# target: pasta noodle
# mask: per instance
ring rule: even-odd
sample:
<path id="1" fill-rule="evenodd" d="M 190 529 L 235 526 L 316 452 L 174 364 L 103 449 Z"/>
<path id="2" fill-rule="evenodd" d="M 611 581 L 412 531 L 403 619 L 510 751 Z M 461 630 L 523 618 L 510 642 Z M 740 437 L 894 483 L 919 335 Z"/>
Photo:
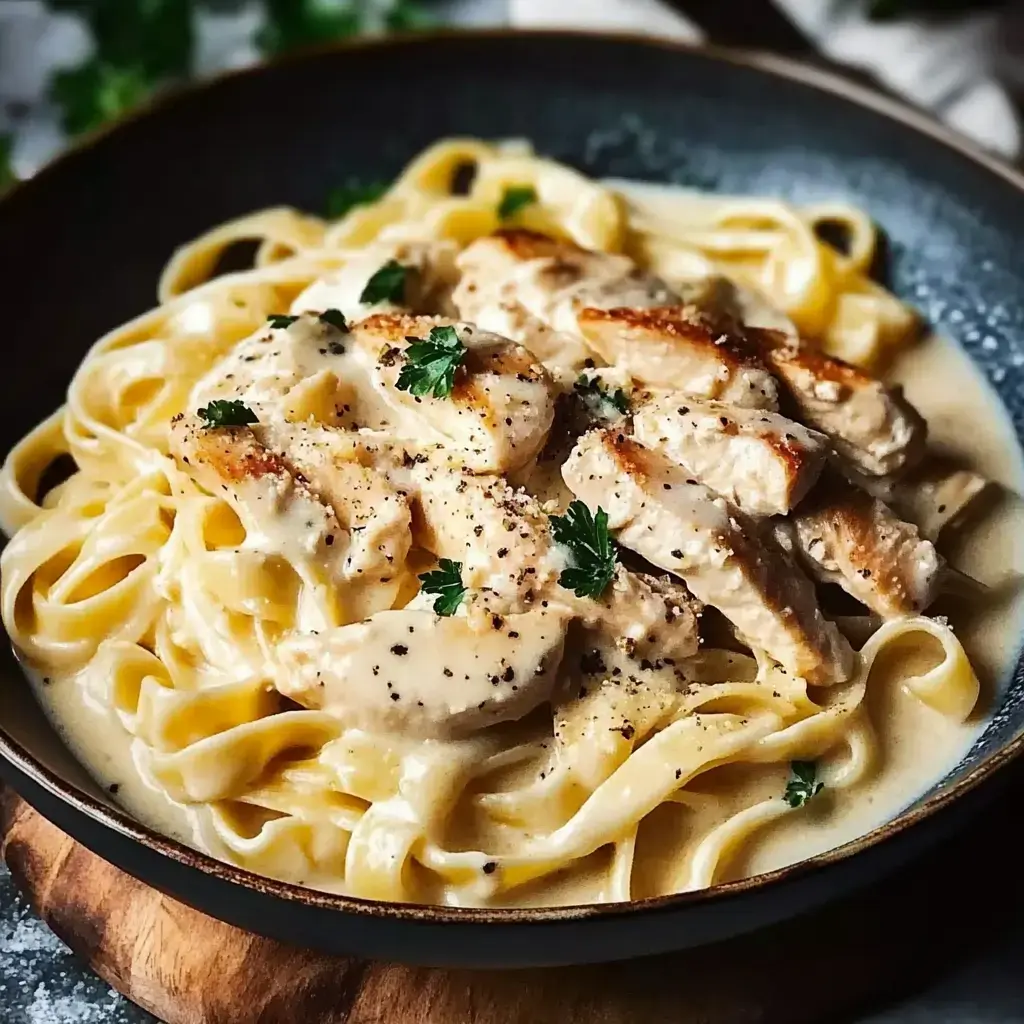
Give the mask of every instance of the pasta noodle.
<path id="1" fill-rule="evenodd" d="M 413 160 L 383 196 L 329 224 L 284 208 L 263 211 L 219 227 L 174 253 L 159 282 L 159 306 L 96 341 L 74 376 L 65 405 L 11 450 L 0 476 L 0 516 L 10 539 L 2 558 L 2 616 L 16 649 L 42 673 L 70 677 L 92 705 L 115 713 L 147 783 L 187 811 L 197 845 L 258 872 L 369 898 L 474 904 L 516 901 L 517 893 L 606 855 L 596 899 L 636 899 L 647 817 L 660 807 L 688 822 L 683 840 L 668 849 L 665 892 L 712 886 L 777 821 L 801 813 L 782 798 L 791 762 L 815 761 L 837 804 L 879 768 L 866 696 L 875 662 L 901 642 L 935 643 L 937 659 L 901 682 L 912 698 L 959 722 L 971 715 L 979 685 L 956 635 L 940 620 L 918 615 L 885 622 L 863 644 L 853 677 L 830 688 L 810 686 L 757 649 L 743 654 L 714 648 L 650 673 L 647 685 L 629 690 L 611 673 L 579 697 L 554 697 L 555 709 L 454 739 L 373 729 L 292 697 L 281 679 L 282 644 L 364 618 L 357 609 L 417 608 L 415 550 L 387 583 L 346 592 L 319 549 L 270 533 L 218 491 L 202 487 L 171 453 L 171 419 L 193 408 L 193 397 L 220 361 L 321 282 L 338 279 L 374 244 L 449 243 L 454 252 L 502 226 L 497 210 L 508 188 L 533 190 L 516 224 L 599 252 L 628 254 L 673 281 L 723 274 L 744 288 L 748 310 L 860 367 L 876 367 L 912 338 L 914 313 L 870 278 L 876 229 L 859 209 L 837 204 L 798 208 L 772 199 L 708 198 L 670 207 L 642 190 L 626 195 L 533 153 L 526 144 L 457 139 L 440 142 Z M 293 422 L 328 422 L 315 376 L 280 372 L 275 401 L 292 403 Z M 213 277 L 220 257 L 239 240 L 258 243 L 253 268 Z M 61 454 L 75 460 L 71 477 L 40 498 L 41 474 Z M 832 249 L 817 234 L 825 222 L 845 229 L 846 251 Z M 476 170 L 467 194 L 452 195 L 453 174 L 467 164 Z M 722 796 L 728 771 L 760 783 Z M 609 665 L 627 664 L 619 648 L 604 652 Z"/>

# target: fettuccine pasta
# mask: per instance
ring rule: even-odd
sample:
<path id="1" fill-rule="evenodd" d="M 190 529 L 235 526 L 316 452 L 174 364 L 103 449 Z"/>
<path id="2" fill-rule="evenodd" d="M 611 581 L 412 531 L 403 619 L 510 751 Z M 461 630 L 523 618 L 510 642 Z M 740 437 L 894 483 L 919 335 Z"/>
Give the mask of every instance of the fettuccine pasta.
<path id="1" fill-rule="evenodd" d="M 235 219 L 178 250 L 165 267 L 156 307 L 99 339 L 81 363 L 62 406 L 9 453 L 0 476 L 0 515 L 10 539 L 2 558 L 2 617 L 17 651 L 39 675 L 67 686 L 127 738 L 144 790 L 177 809 L 194 845 L 263 874 L 372 899 L 474 905 L 577 899 L 616 901 L 705 887 L 735 875 L 773 830 L 822 806 L 837 814 L 885 770 L 870 706 L 871 689 L 886 686 L 923 713 L 962 729 L 978 703 L 979 683 L 954 629 L 921 608 L 857 617 L 867 638 L 854 649 L 832 622 L 835 673 L 796 670 L 756 627 L 693 577 L 637 545 L 643 566 L 621 554 L 605 591 L 583 596 L 556 582 L 575 560 L 545 525 L 582 495 L 563 466 L 577 435 L 555 456 L 554 424 L 521 426 L 536 409 L 586 391 L 586 373 L 606 371 L 596 405 L 618 388 L 630 410 L 613 432 L 683 381 L 654 379 L 574 336 L 552 312 L 544 350 L 522 339 L 522 412 L 482 424 L 491 447 L 466 447 L 458 426 L 426 414 L 379 364 L 366 362 L 366 332 L 410 312 L 437 325 L 472 321 L 457 305 L 468 247 L 506 227 L 637 265 L 699 304 L 712 285 L 731 281 L 743 321 L 867 371 L 882 366 L 915 340 L 916 315 L 870 277 L 877 231 L 860 209 L 841 203 L 801 208 L 768 198 L 689 197 L 674 204 L 648 191 L 621 192 L 534 153 L 526 143 L 450 139 L 417 156 L 381 196 L 330 222 L 281 207 Z M 533 589 L 494 572 L 489 526 L 433 524 L 470 495 L 481 518 L 505 485 L 507 545 L 533 544 L 520 572 L 550 578 Z M 446 544 L 462 545 L 454 614 L 440 614 L 421 577 L 444 566 Z M 416 297 L 367 299 L 368 280 L 391 260 L 420 282 Z M 469 701 L 470 660 L 490 657 L 481 630 L 493 628 L 498 670 Z M 258 243 L 252 269 L 216 275 L 221 256 L 239 240 Z M 74 461 L 71 476 L 40 494 L 46 469 L 61 455 Z M 210 417 L 234 401 L 253 419 L 218 426 Z M 633 528 L 613 508 L 609 527 L 626 553 Z M 317 476 L 342 466 L 347 474 L 335 497 Z M 843 252 L 818 237 L 824 223 L 844 229 Z M 494 301 L 505 316 L 518 295 L 514 281 Z M 810 574 L 778 541 L 779 563 Z M 389 355 L 396 374 L 413 360 L 409 349 Z M 908 646 L 925 652 L 913 666 L 896 656 Z M 590 435 L 619 413 L 603 405 Z M 473 180 L 456 194 L 452 182 L 469 167 Z M 463 482 L 439 498 L 447 471 Z M 659 611 L 642 622 L 633 600 Z M 422 399 L 444 417 L 444 397 Z M 331 445 L 326 463 L 307 453 Z M 394 337 L 419 330 L 411 319 Z"/>

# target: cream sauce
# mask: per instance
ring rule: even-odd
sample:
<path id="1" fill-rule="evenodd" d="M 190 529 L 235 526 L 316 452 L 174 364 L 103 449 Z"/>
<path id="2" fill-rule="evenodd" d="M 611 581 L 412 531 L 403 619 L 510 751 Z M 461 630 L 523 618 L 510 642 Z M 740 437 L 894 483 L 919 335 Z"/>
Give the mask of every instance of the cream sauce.
<path id="1" fill-rule="evenodd" d="M 983 684 L 983 699 L 971 721 L 956 725 L 903 691 L 897 681 L 909 665 L 878 664 L 870 682 L 868 704 L 878 740 L 877 767 L 868 781 L 834 799 L 826 790 L 805 813 L 788 815 L 762 829 L 757 842 L 723 874 L 727 878 L 769 870 L 813 855 L 859 837 L 898 813 L 954 765 L 977 737 L 997 689 L 1014 661 L 1024 623 L 1024 604 L 1016 584 L 1024 573 L 1024 550 L 1018 541 L 1024 529 L 1024 469 L 1017 439 L 996 398 L 966 357 L 953 343 L 932 337 L 901 357 L 890 376 L 904 384 L 909 398 L 928 420 L 932 448 L 962 461 L 1001 486 L 982 516 L 943 537 L 939 546 L 952 564 L 992 588 L 980 599 L 945 601 L 933 611 L 948 614 Z M 74 676 L 34 681 L 39 700 L 75 754 L 103 786 L 118 785 L 116 800 L 130 813 L 160 831 L 201 848 L 196 815 L 145 782 L 145 751 L 131 739 L 113 711 L 94 702 Z M 679 849 L 692 836 L 704 832 L 733 811 L 782 790 L 786 769 L 728 767 L 705 774 L 694 788 L 715 797 L 699 808 L 665 803 L 646 819 L 639 833 L 632 895 L 636 898 L 673 888 L 679 881 Z M 558 904 L 602 899 L 609 851 L 599 850 L 569 870 L 518 889 L 501 899 L 501 905 Z M 360 407 L 361 426 L 385 427 L 388 415 L 379 407 Z M 905 652 L 910 661 L 928 660 L 928 652 Z M 323 888 L 337 887 L 324 879 Z"/>

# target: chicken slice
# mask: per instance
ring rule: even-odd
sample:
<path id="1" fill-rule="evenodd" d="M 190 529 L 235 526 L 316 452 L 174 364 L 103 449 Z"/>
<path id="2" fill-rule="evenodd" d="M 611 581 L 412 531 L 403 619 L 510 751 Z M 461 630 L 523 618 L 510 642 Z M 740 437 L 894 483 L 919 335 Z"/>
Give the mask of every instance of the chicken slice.
<path id="1" fill-rule="evenodd" d="M 552 698 L 557 686 L 567 619 L 560 611 L 542 609 L 487 620 L 480 626 L 461 614 L 443 619 L 426 610 L 405 609 L 383 612 L 361 622 L 320 633 L 290 636 L 277 644 L 274 655 L 280 666 L 276 681 L 278 690 L 305 706 L 329 711 L 347 726 L 443 739 L 475 732 L 497 723 L 519 719 Z"/>
<path id="2" fill-rule="evenodd" d="M 699 600 L 721 611 L 749 645 L 764 649 L 787 670 L 813 684 L 830 684 L 850 678 L 856 658 L 846 639 L 819 611 L 813 585 L 770 537 L 760 535 L 752 522 L 702 485 L 690 482 L 685 470 L 660 453 L 646 448 L 615 430 L 595 430 L 583 437 L 562 470 L 568 485 L 591 509 L 604 508 L 619 542 L 660 567 L 681 577 Z"/>
<path id="3" fill-rule="evenodd" d="M 510 472 L 528 463 L 543 448 L 554 417 L 555 388 L 547 372 L 522 346 L 468 324 L 442 319 L 381 314 L 372 316 L 352 328 L 365 359 L 372 360 L 372 376 L 380 397 L 404 415 L 420 439 L 443 441 L 461 452 L 465 466 L 477 472 Z M 457 369 L 452 393 L 446 397 L 418 396 L 397 387 L 409 343 L 427 338 L 433 327 L 453 326 L 467 351 L 461 366 Z"/>
<path id="4" fill-rule="evenodd" d="M 356 426 L 379 421 L 379 403 L 365 369 L 354 359 L 350 335 L 335 324 L 311 313 L 292 319 L 284 317 L 275 328 L 273 320 L 241 342 L 196 384 L 190 396 L 191 408 L 199 408 L 214 400 L 241 400 L 256 412 L 261 422 L 276 420 L 300 422 L 310 419 L 331 425 Z"/>
<path id="5" fill-rule="evenodd" d="M 673 305 L 679 298 L 661 279 L 638 269 L 632 260 L 622 255 L 590 251 L 567 242 L 522 229 L 508 229 L 474 241 L 455 260 L 462 277 L 452 296 L 460 317 L 522 343 L 550 369 L 572 373 L 581 370 L 590 353 L 580 334 L 576 314 L 581 307 Z"/>
<path id="6" fill-rule="evenodd" d="M 871 476 L 887 476 L 906 470 L 923 456 L 927 430 L 925 421 L 904 396 L 901 388 L 888 386 L 861 370 L 772 331 L 749 329 L 746 333 L 780 381 L 803 421 L 829 436 L 838 453 L 847 459 L 860 471 Z"/>
<path id="7" fill-rule="evenodd" d="M 829 448 L 826 436 L 773 412 L 735 407 L 713 401 L 695 399 L 676 393 L 659 396 L 643 404 L 633 416 L 634 434 L 644 446 L 662 451 L 697 480 L 751 515 L 785 514 L 805 496 L 824 468 Z"/>
<path id="8" fill-rule="evenodd" d="M 701 605 L 681 582 L 668 577 L 632 572 L 619 564 L 611 584 L 601 598 L 581 607 L 581 619 L 586 625 L 622 648 L 629 654 L 652 661 L 684 659 L 695 655 L 699 646 L 698 620 L 701 612 Z"/>
<path id="9" fill-rule="evenodd" d="M 319 628 L 345 620 L 342 610 L 336 607 L 336 587 L 346 580 L 345 566 L 349 536 L 330 507 L 322 503 L 302 476 L 293 472 L 281 456 L 260 443 L 248 427 L 205 427 L 196 420 L 178 416 L 171 427 L 171 451 L 187 473 L 204 489 L 230 502 L 246 531 L 246 547 L 287 559 L 304 583 L 325 600 L 334 614 L 316 622 Z"/>
<path id="10" fill-rule="evenodd" d="M 511 486 L 501 477 L 476 475 L 449 464 L 443 455 L 407 454 L 402 464 L 389 471 L 392 479 L 413 501 L 415 542 L 440 558 L 449 558 L 462 564 L 462 582 L 468 588 L 489 593 L 495 600 L 495 608 L 503 612 L 520 612 L 530 608 L 554 589 L 567 560 L 552 539 L 548 519 L 535 499 Z"/>
<path id="11" fill-rule="evenodd" d="M 694 306 L 664 306 L 652 308 L 581 308 L 577 318 L 579 327 L 591 347 L 605 360 L 623 369 L 636 379 L 652 386 L 672 388 L 697 397 L 721 400 L 740 407 L 774 410 L 777 406 L 777 384 L 758 353 L 746 343 L 742 335 Z"/>
<path id="12" fill-rule="evenodd" d="M 310 424 L 276 426 L 255 426 L 252 431 L 257 438 L 281 452 L 289 467 L 304 478 L 319 497 L 333 509 L 341 526 L 351 534 L 343 571 L 348 578 L 364 580 L 370 593 L 381 589 L 383 608 L 391 607 L 394 595 L 391 591 L 400 581 L 412 541 L 411 512 L 408 500 L 385 475 L 373 466 L 373 446 L 358 436 Z"/>
<path id="13" fill-rule="evenodd" d="M 320 312 L 330 308 L 338 309 L 349 319 L 359 319 L 374 311 L 405 310 L 423 314 L 451 312 L 450 294 L 457 277 L 455 266 L 456 245 L 449 241 L 413 242 L 376 242 L 358 252 L 339 270 L 313 282 L 293 301 L 291 313 Z M 371 277 L 383 267 L 393 261 L 406 270 L 401 282 L 401 301 L 363 302 L 361 297 Z"/>
<path id="14" fill-rule="evenodd" d="M 837 583 L 853 597 L 884 618 L 892 618 L 920 613 L 934 601 L 942 584 L 944 562 L 932 543 L 921 536 L 916 526 L 900 520 L 887 504 L 831 474 L 792 517 L 791 528 L 796 547 L 811 571 L 825 582 Z"/>

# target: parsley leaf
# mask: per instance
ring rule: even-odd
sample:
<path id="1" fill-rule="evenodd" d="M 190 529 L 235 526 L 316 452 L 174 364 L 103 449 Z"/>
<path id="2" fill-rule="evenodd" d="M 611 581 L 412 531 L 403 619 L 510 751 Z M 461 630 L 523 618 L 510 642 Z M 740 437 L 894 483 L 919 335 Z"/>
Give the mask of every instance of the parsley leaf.
<path id="1" fill-rule="evenodd" d="M 198 409 L 198 415 L 205 421 L 208 427 L 218 427 L 241 426 L 258 423 L 258 419 L 254 412 L 239 400 L 213 400 L 205 407 Z"/>
<path id="2" fill-rule="evenodd" d="M 257 36 L 257 44 L 264 55 L 280 53 L 296 47 L 320 43 L 357 34 L 364 26 L 364 17 L 360 5 L 319 0 L 265 0 L 266 25 Z"/>
<path id="3" fill-rule="evenodd" d="M 285 329 L 292 325 L 299 319 L 298 315 L 272 314 L 268 316 L 268 322 L 273 329 Z"/>
<path id="4" fill-rule="evenodd" d="M 787 783 L 783 798 L 793 809 L 801 807 L 822 790 L 824 783 L 817 781 L 817 774 L 816 763 L 812 761 L 793 761 L 791 765 L 792 776 Z"/>
<path id="5" fill-rule="evenodd" d="M 331 219 L 338 219 L 342 217 L 354 208 L 375 202 L 383 196 L 389 188 L 388 184 L 381 182 L 362 184 L 351 178 L 345 183 L 333 189 L 328 193 L 327 202 L 327 216 Z"/>
<path id="6" fill-rule="evenodd" d="M 386 31 L 404 31 L 429 27 L 434 21 L 417 0 L 320 0 L 264 0 L 266 26 L 256 39 L 264 54 L 281 52 L 295 47 L 324 42 L 360 33 Z"/>
<path id="7" fill-rule="evenodd" d="M 387 301 L 399 304 L 404 300 L 406 278 L 409 268 L 402 265 L 392 258 L 379 268 L 368 280 L 360 296 L 360 302 L 374 304 Z"/>
<path id="8" fill-rule="evenodd" d="M 536 202 L 538 198 L 535 188 L 531 185 L 507 186 L 497 209 L 497 213 L 500 220 L 504 221 L 513 217 L 523 208 Z"/>
<path id="9" fill-rule="evenodd" d="M 318 319 L 323 323 L 332 326 L 341 331 L 347 333 L 349 329 L 345 316 L 338 309 L 330 308 L 317 315 Z"/>
<path id="10" fill-rule="evenodd" d="M 57 72 L 51 84 L 51 96 L 61 110 L 63 127 L 70 134 L 77 134 L 91 130 L 131 109 L 149 95 L 155 87 L 155 81 L 137 64 L 117 65 L 95 58 L 76 69 Z"/>
<path id="11" fill-rule="evenodd" d="M 461 580 L 462 563 L 443 558 L 439 560 L 438 570 L 418 575 L 424 593 L 437 595 L 433 608 L 434 612 L 441 616 L 452 616 L 460 605 L 466 593 L 466 589 Z"/>
<path id="12" fill-rule="evenodd" d="M 192 71 L 196 38 L 197 0 L 73 0 L 49 0 L 47 6 L 57 10 L 73 12 L 85 21 L 95 42 L 95 53 L 100 59 L 122 67 L 136 63 L 150 78 L 179 77 Z"/>
<path id="13" fill-rule="evenodd" d="M 405 351 L 405 363 L 400 372 L 396 385 L 399 390 L 408 391 L 420 397 L 430 394 L 437 398 L 449 397 L 453 388 L 455 371 L 464 359 L 467 351 L 453 326 L 432 327 L 426 340 L 408 337 L 409 345 Z"/>
<path id="14" fill-rule="evenodd" d="M 601 597 L 615 573 L 616 551 L 608 530 L 608 515 L 600 506 L 594 516 L 583 501 L 574 500 L 569 506 L 564 516 L 551 516 L 550 520 L 553 537 L 557 543 L 567 548 L 570 556 L 570 566 L 561 573 L 558 581 L 561 586 L 574 591 L 577 597 Z"/>
<path id="15" fill-rule="evenodd" d="M 627 414 L 630 410 L 630 400 L 622 388 L 616 388 L 614 392 L 607 388 L 603 387 L 599 377 L 595 376 L 588 378 L 585 374 L 581 374 L 574 384 L 574 391 L 593 414 L 600 416 L 610 416 L 609 407 L 621 414 Z"/>
<path id="16" fill-rule="evenodd" d="M 389 31 L 400 32 L 427 29 L 437 26 L 436 19 L 412 0 L 395 0 L 391 8 L 385 15 L 385 26 Z"/>

